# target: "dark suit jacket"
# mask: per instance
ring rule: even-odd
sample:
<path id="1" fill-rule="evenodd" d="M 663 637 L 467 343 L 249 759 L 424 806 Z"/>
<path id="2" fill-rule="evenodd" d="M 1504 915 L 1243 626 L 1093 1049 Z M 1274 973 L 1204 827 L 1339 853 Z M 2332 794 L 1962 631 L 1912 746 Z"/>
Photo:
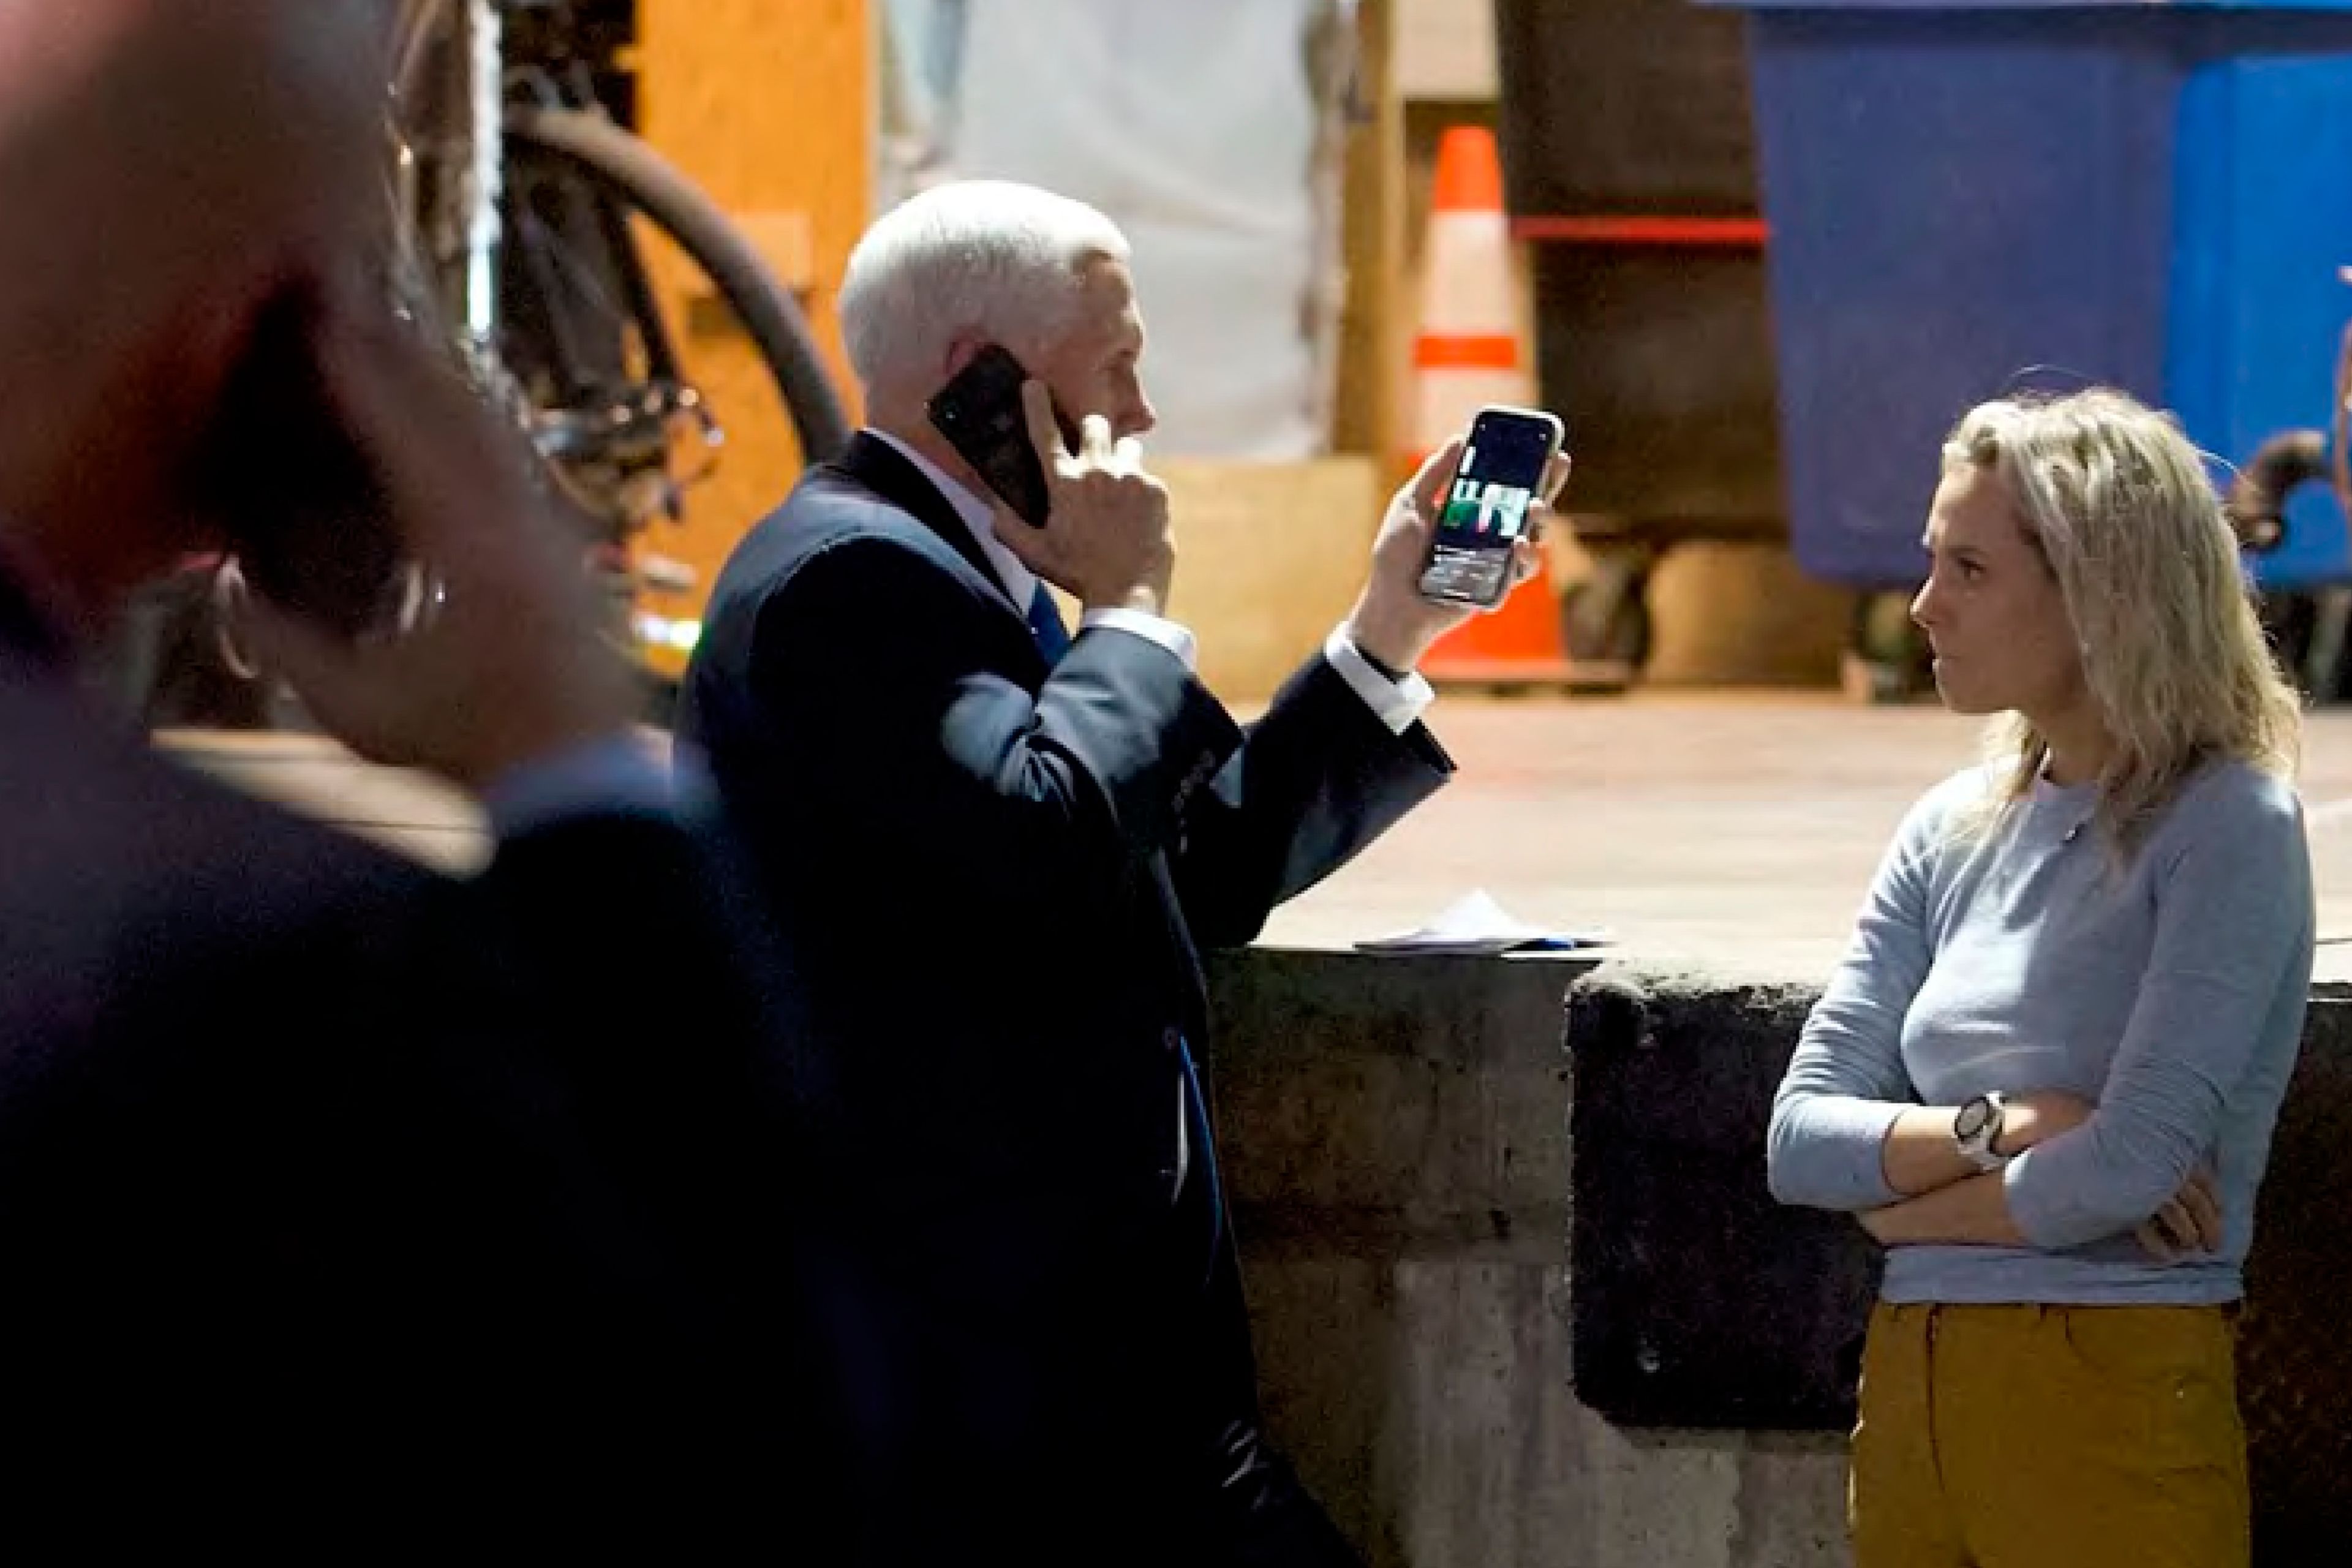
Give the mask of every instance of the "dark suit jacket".
<path id="1" fill-rule="evenodd" d="M 1084 633 L 1050 675 L 1029 628 L 949 503 L 898 452 L 866 434 L 748 537 L 721 574 L 686 691 L 681 733 L 704 750 L 793 947 L 845 1116 L 824 1150 L 840 1282 L 835 1346 L 844 1371 L 859 1556 L 897 1563 L 1009 1552 L 1020 1562 L 1329 1561 L 1346 1552 L 1259 1439 L 1245 1315 L 1204 1136 L 1181 1136 L 1185 1044 L 1204 1051 L 1210 1032 L 1198 949 L 1250 942 L 1275 905 L 1333 870 L 1442 783 L 1452 764 L 1423 728 L 1397 737 L 1318 656 L 1245 735 L 1173 655 L 1115 629 Z"/>
<path id="2" fill-rule="evenodd" d="M 788 1157 L 791 1080 L 779 1031 L 784 977 L 746 955 L 744 919 L 707 843 L 665 818 L 581 817 L 504 844 L 486 875 L 458 883 L 214 785 L 165 762 L 77 699 L 60 649 L 0 581 L 0 1521 L 12 1541 L 66 1528 L 80 1556 L 120 1536 L 341 1553 L 359 1542 L 599 1539 L 729 1531 L 780 1550 L 799 1457 L 781 1440 L 791 1405 Z"/>

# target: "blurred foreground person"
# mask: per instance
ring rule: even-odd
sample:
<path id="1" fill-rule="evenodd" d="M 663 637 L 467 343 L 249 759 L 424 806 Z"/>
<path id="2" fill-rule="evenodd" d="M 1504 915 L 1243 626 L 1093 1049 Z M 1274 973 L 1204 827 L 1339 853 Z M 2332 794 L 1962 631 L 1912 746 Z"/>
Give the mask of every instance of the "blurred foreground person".
<path id="1" fill-rule="evenodd" d="M 338 1552 L 361 1544 L 719 1535 L 776 1555 L 805 1461 L 778 1435 L 793 1412 L 781 976 L 751 951 L 715 853 L 673 811 L 667 779 L 629 738 L 634 695 L 516 440 L 388 301 L 378 6 L 364 0 L 0 0 L 0 359 L 16 391 L 0 407 L 0 1510 L 16 1538 L 73 1541 L 83 1556 L 128 1537 Z M 373 758 L 431 769 L 483 799 L 499 838 L 488 870 L 459 882 L 216 787 L 163 761 L 80 697 L 75 666 L 131 588 L 190 552 L 224 549 L 265 566 L 290 605 L 256 601 L 245 634 L 341 738 Z M 416 564 L 407 616 L 374 623 L 344 569 L 382 557 Z"/>

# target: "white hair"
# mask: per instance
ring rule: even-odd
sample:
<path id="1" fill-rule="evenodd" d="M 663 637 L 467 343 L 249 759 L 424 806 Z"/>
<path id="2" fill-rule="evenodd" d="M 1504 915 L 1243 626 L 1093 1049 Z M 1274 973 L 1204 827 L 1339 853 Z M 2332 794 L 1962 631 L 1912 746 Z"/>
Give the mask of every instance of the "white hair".
<path id="1" fill-rule="evenodd" d="M 1021 353 L 1047 344 L 1076 310 L 1084 267 L 1097 258 L 1126 262 L 1129 247 L 1116 225 L 1093 207 L 1035 187 L 1008 182 L 975 181 L 945 184 L 910 198 L 874 223 L 850 257 L 839 304 L 849 358 L 859 381 L 870 389 L 882 383 L 918 380 L 939 365 L 958 333 L 973 332 Z"/>

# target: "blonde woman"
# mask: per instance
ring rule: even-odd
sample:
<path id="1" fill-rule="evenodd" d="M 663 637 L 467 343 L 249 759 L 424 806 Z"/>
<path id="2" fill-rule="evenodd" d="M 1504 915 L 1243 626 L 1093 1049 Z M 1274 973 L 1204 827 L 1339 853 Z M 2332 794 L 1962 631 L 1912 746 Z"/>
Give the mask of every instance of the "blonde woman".
<path id="1" fill-rule="evenodd" d="M 1989 762 L 1930 791 L 1903 824 L 1869 894 L 1847 955 L 1810 1018 L 1771 1115 L 1769 1175 L 1781 1202 L 1853 1213 L 1889 1250 L 1883 1293 L 1870 1326 L 1849 1496 L 1858 1568 L 2013 1568 L 2245 1564 L 2250 1555 L 2243 1436 L 2234 1397 L 2232 1323 L 2261 1175 L 2301 1034 L 2314 946 L 2309 858 L 2290 774 L 2298 741 L 2297 704 L 2271 661 L 2241 580 L 2236 550 L 2199 455 L 2171 419 L 2112 391 L 2038 403 L 1995 402 L 1971 411 L 1951 437 L 1926 535 L 1932 572 L 1912 611 L 1932 644 L 1938 691 L 1955 711 L 1995 715 Z"/>

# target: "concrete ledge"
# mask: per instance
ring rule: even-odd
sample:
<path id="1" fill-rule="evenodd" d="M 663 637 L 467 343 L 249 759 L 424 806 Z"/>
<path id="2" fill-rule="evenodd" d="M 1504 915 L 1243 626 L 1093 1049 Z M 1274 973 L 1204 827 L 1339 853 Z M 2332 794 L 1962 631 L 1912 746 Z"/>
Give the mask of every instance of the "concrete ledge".
<path id="1" fill-rule="evenodd" d="M 1555 1042 L 1566 989 L 1597 962 L 1570 954 L 1497 959 L 1388 956 L 1259 948 L 1215 956 L 1211 966 L 1212 1001 L 1221 1033 L 1213 1085 L 1225 1142 L 1226 1180 L 1242 1225 L 1259 1255 L 1503 1256 L 1556 1260 L 1567 1221 L 1565 1066 L 1554 1044 L 1529 1051 L 1528 1041 Z"/>
<path id="2" fill-rule="evenodd" d="M 1843 1531 L 1844 1433 L 1620 1428 L 1575 1395 L 1569 1254 L 1571 1086 L 1559 1021 L 1572 985 L 1601 1012 L 1633 997 L 1654 1029 L 1746 1059 L 1694 1068 L 1748 1086 L 1775 1081 L 1814 988 L 1717 984 L 1706 973 L 1615 965 L 1586 983 L 1589 961 L 1373 958 L 1353 953 L 1260 949 L 1216 956 L 1210 974 L 1220 1037 L 1213 1089 L 1243 1247 L 1271 1425 L 1311 1485 L 1378 1568 L 1830 1568 L 1851 1562 Z M 2340 1195 L 2352 1188 L 2352 987 L 2321 986 L 2266 1187 L 2242 1356 L 2265 1566 L 2351 1561 L 2352 1343 L 2334 1329 L 2332 1304 L 2352 1266 Z"/>
<path id="3" fill-rule="evenodd" d="M 1219 1037 L 1213 1091 L 1255 1323 L 1270 1423 L 1310 1484 L 1377 1568 L 1522 1568 L 1570 1564 L 1773 1568 L 1843 1563 L 1843 1439 L 1812 1435 L 1635 1434 L 1612 1427 L 1572 1395 L 1566 1262 L 1569 1087 L 1559 1025 L 1569 985 L 1593 964 L 1579 958 L 1412 959 L 1260 949 L 1216 956 L 1210 975 Z"/>

